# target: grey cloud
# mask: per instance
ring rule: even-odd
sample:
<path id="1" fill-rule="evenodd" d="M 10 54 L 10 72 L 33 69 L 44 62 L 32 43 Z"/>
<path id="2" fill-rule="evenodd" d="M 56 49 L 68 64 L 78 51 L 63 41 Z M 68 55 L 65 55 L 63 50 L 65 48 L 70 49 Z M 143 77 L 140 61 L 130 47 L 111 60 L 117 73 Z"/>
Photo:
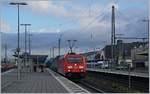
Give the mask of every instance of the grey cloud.
<path id="1" fill-rule="evenodd" d="M 88 27 L 85 29 L 78 28 L 74 29 L 66 30 L 63 32 L 62 38 L 61 47 L 66 48 L 68 48 L 68 45 L 67 40 L 70 39 L 75 39 L 79 41 L 75 45 L 79 48 L 87 49 L 93 47 L 98 47 L 102 48 L 105 44 L 110 44 L 111 32 L 111 13 L 107 13 L 105 16 L 100 19 L 97 19 L 99 24 L 105 24 L 102 26 L 91 26 L 90 28 Z M 139 10 L 135 9 L 129 9 L 131 10 L 122 11 L 122 14 L 119 14 L 116 10 L 116 24 L 117 22 L 116 29 L 116 33 L 121 33 L 125 35 L 123 36 L 134 37 L 147 37 L 148 33 L 147 27 L 147 23 L 142 22 L 143 18 L 144 20 L 146 16 L 147 18 L 147 10 L 142 10 L 144 9 Z M 48 53 L 49 52 L 49 48 L 53 46 L 57 46 L 58 44 L 58 39 L 59 35 L 56 33 L 38 33 L 34 32 L 32 38 L 31 47 L 33 51 L 34 52 L 38 51 L 42 52 L 43 51 Z M 17 46 L 17 34 L 13 33 L 6 33 L 3 37 L 3 43 L 7 42 L 9 49 L 15 49 Z M 22 51 L 24 48 L 24 33 L 21 33 L 21 44 Z M 91 41 L 91 32 L 93 35 L 93 41 Z M 107 43 L 104 43 L 104 41 L 107 41 Z"/>

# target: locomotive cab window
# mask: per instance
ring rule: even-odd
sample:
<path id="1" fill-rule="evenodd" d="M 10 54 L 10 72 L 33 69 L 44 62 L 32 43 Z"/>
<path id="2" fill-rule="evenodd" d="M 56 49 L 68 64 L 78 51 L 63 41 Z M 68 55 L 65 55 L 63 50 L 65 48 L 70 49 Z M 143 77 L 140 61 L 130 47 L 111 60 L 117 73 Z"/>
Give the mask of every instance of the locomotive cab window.
<path id="1" fill-rule="evenodd" d="M 82 62 L 82 58 L 80 57 L 68 57 L 67 60 L 68 62 L 73 63 L 81 63 Z"/>

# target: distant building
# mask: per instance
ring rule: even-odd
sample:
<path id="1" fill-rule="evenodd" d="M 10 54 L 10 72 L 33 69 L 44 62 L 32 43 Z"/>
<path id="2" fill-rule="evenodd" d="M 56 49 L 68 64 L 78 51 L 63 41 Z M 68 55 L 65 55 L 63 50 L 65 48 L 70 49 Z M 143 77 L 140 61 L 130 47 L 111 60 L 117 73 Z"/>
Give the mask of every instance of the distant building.
<path id="1" fill-rule="evenodd" d="M 86 60 L 90 62 L 91 61 L 100 61 L 107 60 L 105 56 L 105 51 L 101 50 L 99 51 L 93 51 L 81 54 L 83 55 L 88 59 Z"/>
<path id="2" fill-rule="evenodd" d="M 119 40 L 117 41 L 116 50 L 116 55 L 115 55 L 118 62 L 118 65 L 127 65 L 127 63 L 130 63 L 127 61 L 130 61 L 131 65 L 133 65 L 131 54 L 132 49 L 136 48 L 134 47 L 139 48 L 140 46 L 144 47 L 147 43 L 148 42 L 137 42 L 127 43 L 123 43 L 123 42 Z"/>
<path id="3" fill-rule="evenodd" d="M 148 59 L 148 44 L 144 45 L 146 46 L 141 46 L 137 48 L 136 46 L 135 48 L 131 50 L 131 56 L 133 63 L 134 66 L 138 68 L 141 67 L 139 68 L 144 67 L 148 68 L 149 64 Z"/>
<path id="4" fill-rule="evenodd" d="M 83 54 L 87 59 L 88 62 L 95 61 L 96 60 L 95 56 L 98 54 L 98 51 L 91 51 L 93 52 L 88 52 Z"/>
<path id="5" fill-rule="evenodd" d="M 127 65 L 128 60 L 129 61 L 132 61 L 131 53 L 132 49 L 136 48 L 134 47 L 139 48 L 140 46 L 144 46 L 148 43 L 146 42 L 137 42 L 127 43 L 123 43 L 123 42 L 122 40 L 118 40 L 117 43 L 114 48 L 115 48 L 114 54 L 115 56 L 116 65 Z M 111 49 L 111 45 L 107 45 L 94 57 L 98 57 L 97 58 L 109 61 L 111 61 L 112 57 L 111 59 L 112 55 L 111 57 L 112 54 Z"/>
<path id="6" fill-rule="evenodd" d="M 123 43 L 123 41 L 122 40 L 118 40 L 117 43 L 114 48 L 115 48 L 114 55 L 115 53 L 115 59 L 114 66 L 128 66 L 126 65 L 130 64 L 132 68 L 140 66 L 147 67 L 148 67 L 149 63 L 148 65 L 148 42 L 137 42 L 127 43 Z M 87 59 L 88 62 L 92 62 L 95 61 L 93 62 L 102 61 L 106 61 L 110 62 L 109 64 L 111 68 L 111 64 L 113 66 L 111 63 L 112 58 L 111 57 L 112 54 L 111 49 L 111 45 L 106 45 L 104 48 L 99 51 L 95 51 L 84 53 L 83 54 Z"/>

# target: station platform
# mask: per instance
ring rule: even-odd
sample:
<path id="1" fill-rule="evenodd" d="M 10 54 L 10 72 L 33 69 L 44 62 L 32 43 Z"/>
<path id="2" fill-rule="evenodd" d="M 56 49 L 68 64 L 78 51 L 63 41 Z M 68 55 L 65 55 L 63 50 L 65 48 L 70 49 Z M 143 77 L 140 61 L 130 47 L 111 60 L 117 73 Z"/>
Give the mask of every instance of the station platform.
<path id="1" fill-rule="evenodd" d="M 101 72 L 114 74 L 126 75 L 129 75 L 129 72 L 127 71 L 119 70 L 105 69 L 91 68 L 87 68 L 87 71 L 90 71 Z M 149 73 L 145 73 L 132 71 L 131 70 L 130 75 L 133 76 L 140 77 L 149 78 Z"/>
<path id="2" fill-rule="evenodd" d="M 17 69 L 12 69 L 8 71 L 1 74 L 1 92 L 4 93 L 88 93 L 90 92 L 81 87 L 69 80 L 58 74 L 47 68 L 43 70 L 45 71 L 43 72 L 30 72 L 26 70 L 22 71 L 21 74 L 21 79 L 19 80 L 17 80 Z"/>

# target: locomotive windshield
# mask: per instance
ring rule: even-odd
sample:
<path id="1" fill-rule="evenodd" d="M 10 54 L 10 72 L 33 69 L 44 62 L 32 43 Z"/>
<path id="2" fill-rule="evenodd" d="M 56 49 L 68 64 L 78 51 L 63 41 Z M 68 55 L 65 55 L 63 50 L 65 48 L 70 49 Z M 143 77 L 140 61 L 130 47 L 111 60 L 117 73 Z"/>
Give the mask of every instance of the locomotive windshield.
<path id="1" fill-rule="evenodd" d="M 82 62 L 82 58 L 80 57 L 69 57 L 68 56 L 67 61 L 73 63 L 78 63 Z"/>

